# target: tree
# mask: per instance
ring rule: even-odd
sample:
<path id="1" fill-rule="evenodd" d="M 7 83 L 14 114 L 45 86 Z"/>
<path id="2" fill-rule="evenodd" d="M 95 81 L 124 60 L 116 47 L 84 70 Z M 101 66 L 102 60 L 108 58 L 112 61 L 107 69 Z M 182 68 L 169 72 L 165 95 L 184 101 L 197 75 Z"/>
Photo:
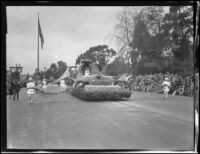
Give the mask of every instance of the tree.
<path id="1" fill-rule="evenodd" d="M 58 71 L 59 70 L 63 71 L 63 74 L 64 72 L 67 68 L 67 64 L 66 63 L 62 61 L 58 61 L 57 63 L 58 67 Z"/>
<path id="2" fill-rule="evenodd" d="M 163 7 L 159 6 L 148 6 L 150 7 L 146 7 L 142 9 L 143 15 L 143 20 L 145 23 L 147 27 L 149 33 L 153 36 L 158 35 L 156 34 L 161 34 L 162 32 L 162 28 L 164 16 L 164 12 Z"/>
<path id="3" fill-rule="evenodd" d="M 143 59 L 148 59 L 155 56 L 157 57 L 161 57 L 161 52 L 162 44 L 160 41 L 163 35 L 161 35 L 161 29 L 163 17 L 163 11 L 162 7 L 127 7 L 122 9 L 119 13 L 117 17 L 118 22 L 115 27 L 115 33 L 114 37 L 116 38 L 117 42 L 117 43 L 121 45 L 120 51 L 120 55 L 123 55 L 128 63 L 132 68 L 132 72 L 133 76 L 137 75 L 137 66 L 140 60 L 141 55 Z M 158 42 L 159 40 L 159 44 L 157 44 Z"/>
<path id="4" fill-rule="evenodd" d="M 92 47 L 84 53 L 79 55 L 76 60 L 76 64 L 80 64 L 81 60 L 83 59 L 87 59 L 92 60 L 92 62 L 96 64 L 101 72 L 103 68 L 106 65 L 112 57 L 116 55 L 116 53 L 113 49 L 109 49 L 107 45 L 97 45 L 99 46 Z"/>
<path id="5" fill-rule="evenodd" d="M 131 60 L 132 64 L 133 74 L 134 75 L 136 76 L 138 71 L 137 72 L 138 63 L 142 60 L 149 59 L 150 55 L 151 57 L 152 52 L 151 51 L 153 50 L 149 50 L 150 46 L 150 35 L 147 30 L 146 26 L 144 22 L 140 16 L 137 17 L 139 18 L 134 29 L 133 36 L 133 41 L 131 42 L 133 50 L 131 53 Z"/>
<path id="6" fill-rule="evenodd" d="M 38 71 L 38 68 L 36 68 L 34 73 L 33 74 L 33 79 L 38 80 L 42 80 L 44 78 L 43 71 L 42 70 Z"/>
<path id="7" fill-rule="evenodd" d="M 56 72 L 55 73 L 55 78 L 59 78 L 66 70 L 67 68 L 67 64 L 66 63 L 62 61 L 58 61 L 57 63 L 58 67 Z"/>
<path id="8" fill-rule="evenodd" d="M 147 21 L 145 23 L 145 17 L 141 18 L 140 17 L 135 27 L 133 37 L 134 39 L 132 43 L 134 45 L 132 45 L 135 51 L 136 51 L 136 48 L 140 54 L 141 55 L 139 61 L 136 54 L 135 56 L 135 52 L 132 52 L 132 64 L 136 66 L 132 68 L 136 69 L 134 71 L 137 76 L 138 73 L 142 74 L 149 73 L 155 73 L 160 72 L 165 68 L 160 66 L 163 66 L 163 60 L 162 54 L 163 46 L 162 46 L 164 42 L 163 41 L 164 36 L 162 32 L 161 26 L 162 21 L 158 21 L 160 22 L 156 27 L 155 23 L 157 22 L 150 21 L 150 23 L 154 23 L 154 28 L 157 27 L 153 34 L 150 33 L 151 29 L 148 25 L 149 22 Z M 151 14 L 151 18 L 148 17 L 148 20 L 151 19 L 153 20 L 155 17 L 153 18 Z"/>
<path id="9" fill-rule="evenodd" d="M 107 75 L 116 76 L 120 74 L 127 73 L 130 71 L 129 68 L 128 64 L 126 62 L 125 64 L 125 59 L 123 57 L 119 56 L 117 57 L 116 57 L 114 61 L 106 66 L 106 73 Z"/>
<path id="10" fill-rule="evenodd" d="M 50 69 L 54 74 L 57 70 L 58 69 L 56 64 L 54 63 L 52 63 L 50 67 Z"/>
<path id="11" fill-rule="evenodd" d="M 169 42 L 168 46 L 169 45 L 171 49 L 174 54 L 175 58 L 177 58 L 177 60 L 184 60 L 188 58 L 188 56 L 190 56 L 192 52 L 192 43 L 191 41 L 193 28 L 192 25 L 193 20 L 192 17 L 192 7 L 184 6 L 171 6 L 169 10 L 169 13 L 165 15 L 164 20 L 165 23 L 164 23 L 163 27 L 167 42 Z"/>
<path id="12" fill-rule="evenodd" d="M 49 79 L 54 76 L 54 73 L 50 70 L 52 69 L 47 69 L 46 74 L 46 79 Z"/>
<path id="13" fill-rule="evenodd" d="M 48 73 L 48 75 L 52 75 L 48 78 L 52 78 L 53 76 L 54 80 L 57 76 L 56 74 L 57 70 L 58 69 L 56 64 L 54 63 L 51 64 L 49 70 L 50 68 L 49 72 L 47 69 Z"/>
<path id="14" fill-rule="evenodd" d="M 192 37 L 193 33 L 193 28 L 192 24 L 193 20 L 192 11 L 193 8 L 190 6 L 171 6 L 169 9 L 169 13 L 165 14 L 164 20 L 164 23 L 162 27 L 164 36 L 165 36 L 164 41 L 163 47 L 172 53 L 173 57 L 172 58 L 174 59 L 171 64 L 171 65 L 168 66 L 168 70 L 171 70 L 171 72 L 191 72 L 192 69 L 193 71 L 193 64 L 192 51 L 193 47 L 192 46 L 193 42 Z"/>
<path id="15" fill-rule="evenodd" d="M 163 32 L 164 17 L 165 15 L 163 8 L 164 7 L 149 6 L 151 7 L 147 7 L 142 10 L 143 12 L 143 20 L 146 26 L 146 29 L 150 35 L 149 41 L 148 43 L 148 47 L 149 53 L 148 58 L 161 59 L 162 59 L 162 53 L 164 49 L 165 48 L 163 48 L 166 42 L 164 38 L 165 38 L 165 36 Z"/>
<path id="16" fill-rule="evenodd" d="M 153 6 L 149 7 L 140 7 L 136 9 L 136 7 L 127 7 L 122 9 L 119 13 L 117 17 L 118 22 L 115 27 L 115 32 L 114 36 L 121 47 L 118 54 L 123 56 L 127 62 L 131 65 L 133 75 L 137 75 L 138 69 L 142 69 L 147 66 L 148 63 L 152 70 L 163 71 L 162 69 L 166 70 L 166 68 L 170 69 L 169 66 L 176 68 L 184 66 L 180 63 L 185 63 L 184 68 L 191 68 L 186 61 L 190 59 L 190 64 L 192 59 L 192 40 L 191 42 L 193 29 L 192 24 L 192 7 L 186 6 L 173 6 L 169 7 L 169 13 L 163 12 L 163 7 L 158 7 Z M 155 67 L 156 65 L 160 65 L 164 63 L 169 64 L 167 61 L 171 61 L 169 65 L 164 68 L 162 67 Z M 180 62 L 171 62 L 175 60 Z M 177 66 L 178 63 L 181 66 Z M 144 72 L 148 72 L 148 68 L 147 70 Z M 178 69 L 181 70 L 186 70 L 184 69 Z"/>
<path id="17" fill-rule="evenodd" d="M 133 34 L 135 26 L 137 22 L 137 17 L 139 14 L 141 10 L 141 8 L 135 7 L 123 7 L 121 11 L 119 12 L 118 13 L 116 18 L 118 22 L 115 26 L 114 29 L 114 33 L 112 36 L 115 38 L 116 42 L 119 46 L 120 47 L 118 55 L 123 56 L 128 63 L 128 64 L 130 63 L 131 53 L 133 51 L 132 42 L 134 38 L 133 39 Z"/>

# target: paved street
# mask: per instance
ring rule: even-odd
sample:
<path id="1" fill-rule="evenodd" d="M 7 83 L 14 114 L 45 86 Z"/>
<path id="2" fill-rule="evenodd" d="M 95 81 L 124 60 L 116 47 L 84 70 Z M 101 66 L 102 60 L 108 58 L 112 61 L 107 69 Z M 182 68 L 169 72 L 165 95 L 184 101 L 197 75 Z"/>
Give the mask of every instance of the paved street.
<path id="1" fill-rule="evenodd" d="M 153 93 L 133 93 L 131 99 L 127 101 L 107 102 L 88 102 L 76 98 L 67 93 L 55 95 L 46 95 L 48 96 L 35 95 L 34 99 L 34 104 L 29 104 L 25 89 L 22 89 L 20 93 L 20 100 L 15 101 L 8 99 L 7 106 L 7 119 L 8 123 L 7 130 L 8 148 L 33 149 L 37 148 L 38 149 L 137 149 L 160 150 L 193 150 L 193 144 L 194 140 L 193 97 L 175 96 L 170 96 L 166 103 L 161 95 Z"/>

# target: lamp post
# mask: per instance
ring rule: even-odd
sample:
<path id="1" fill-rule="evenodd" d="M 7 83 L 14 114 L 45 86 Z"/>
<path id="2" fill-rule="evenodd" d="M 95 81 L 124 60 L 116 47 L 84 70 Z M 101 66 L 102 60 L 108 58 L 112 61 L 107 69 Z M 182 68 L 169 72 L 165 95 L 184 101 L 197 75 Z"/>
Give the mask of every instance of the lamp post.
<path id="1" fill-rule="evenodd" d="M 19 65 L 21 64 L 17 65 L 16 63 L 16 66 L 11 66 L 9 67 L 10 69 L 11 80 L 15 79 L 14 80 L 17 78 L 15 77 L 19 78 L 17 79 L 20 80 L 20 76 L 22 72 L 23 67 L 21 66 Z M 13 74 L 18 74 L 18 76 L 13 76 L 15 75 Z"/>
<path id="2" fill-rule="evenodd" d="M 17 72 L 21 73 L 23 68 L 22 66 L 21 68 L 20 64 L 18 65 L 16 64 L 16 66 L 13 66 L 9 67 L 11 72 Z"/>

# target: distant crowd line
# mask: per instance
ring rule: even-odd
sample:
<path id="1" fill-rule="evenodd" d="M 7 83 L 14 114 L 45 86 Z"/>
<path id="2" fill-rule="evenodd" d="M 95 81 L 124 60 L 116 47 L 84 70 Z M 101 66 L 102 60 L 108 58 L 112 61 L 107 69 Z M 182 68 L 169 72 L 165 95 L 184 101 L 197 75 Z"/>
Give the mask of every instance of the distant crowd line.
<path id="1" fill-rule="evenodd" d="M 193 90 L 194 88 L 194 79 L 193 75 L 190 75 L 186 77 L 183 77 L 177 74 L 167 73 L 155 73 L 157 74 L 141 75 L 134 78 L 132 84 L 132 89 L 137 91 L 148 92 L 153 92 L 157 91 L 158 92 L 162 92 L 161 86 L 162 88 L 163 80 L 166 78 L 168 78 L 171 83 L 171 88 L 170 86 L 169 94 L 176 95 L 189 96 L 193 96 L 194 94 Z M 198 76 L 200 75 L 198 74 L 197 74 Z"/>

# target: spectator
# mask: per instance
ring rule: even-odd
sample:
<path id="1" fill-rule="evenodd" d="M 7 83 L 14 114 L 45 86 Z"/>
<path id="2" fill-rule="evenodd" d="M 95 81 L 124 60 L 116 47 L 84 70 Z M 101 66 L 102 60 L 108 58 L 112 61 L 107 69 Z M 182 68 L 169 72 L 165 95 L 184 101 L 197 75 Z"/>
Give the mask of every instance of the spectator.
<path id="1" fill-rule="evenodd" d="M 20 81 L 16 81 L 13 86 L 14 93 L 13 94 L 13 99 L 14 101 L 16 96 L 18 101 L 19 97 L 19 93 L 21 88 L 20 83 Z"/>
<path id="2" fill-rule="evenodd" d="M 43 79 L 41 87 L 42 87 L 45 93 L 46 93 L 47 86 L 46 79 Z"/>

